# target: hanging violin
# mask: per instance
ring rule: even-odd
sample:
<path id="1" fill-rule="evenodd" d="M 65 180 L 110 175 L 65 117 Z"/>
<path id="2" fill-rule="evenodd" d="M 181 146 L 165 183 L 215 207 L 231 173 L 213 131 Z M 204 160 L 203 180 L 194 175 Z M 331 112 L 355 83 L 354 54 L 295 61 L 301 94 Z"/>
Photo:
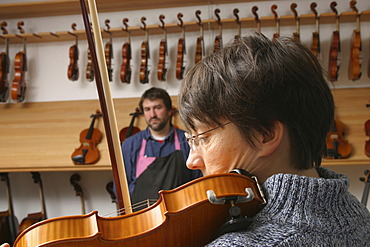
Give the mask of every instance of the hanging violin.
<path id="1" fill-rule="evenodd" d="M 219 28 L 219 32 L 217 36 L 215 37 L 214 46 L 213 52 L 216 52 L 223 48 L 222 35 L 222 24 L 221 19 L 219 13 L 220 13 L 220 9 L 216 8 L 214 12 L 217 19 L 217 21 L 216 19 Z"/>
<path id="2" fill-rule="evenodd" d="M 295 20 L 296 26 L 296 32 L 293 33 L 293 39 L 299 42 L 300 40 L 300 17 L 298 15 L 297 10 L 296 12 L 297 5 L 296 3 L 292 3 L 290 7 L 292 12 L 293 12 Z"/>
<path id="3" fill-rule="evenodd" d="M 10 181 L 9 180 L 8 173 L 0 173 L 1 182 L 2 181 L 4 181 L 6 185 L 6 194 L 8 202 L 8 209 L 9 210 L 0 212 L 0 243 L 8 243 L 12 245 L 16 238 L 18 234 L 18 221 L 15 215 L 14 216 L 14 211 L 11 193 Z"/>
<path id="4" fill-rule="evenodd" d="M 80 142 L 81 144 L 79 148 L 75 149 L 71 156 L 72 160 L 76 165 L 87 164 L 93 164 L 97 162 L 100 158 L 100 154 L 97 148 L 97 144 L 99 144 L 102 138 L 102 134 L 100 130 L 96 128 L 94 128 L 94 124 L 96 119 L 103 115 L 97 109 L 96 114 L 91 114 L 92 121 L 89 128 L 84 130 L 80 134 Z"/>
<path id="5" fill-rule="evenodd" d="M 331 159 L 339 159 L 348 158 L 350 155 L 352 150 L 351 145 L 347 142 L 349 141 L 344 140 L 343 137 L 345 127 L 343 123 L 342 122 L 338 120 L 334 120 L 331 125 L 330 130 L 328 134 L 326 139 L 326 143 L 327 149 L 326 158 Z"/>
<path id="6" fill-rule="evenodd" d="M 41 206 L 41 210 L 40 212 L 28 214 L 26 218 L 23 219 L 19 227 L 19 233 L 23 232 L 25 229 L 38 222 L 47 219 L 45 202 L 43 188 L 41 177 L 39 172 L 31 172 L 34 183 L 39 184 L 39 191 Z"/>
<path id="7" fill-rule="evenodd" d="M 26 39 L 27 38 L 23 37 L 23 51 L 18 52 L 15 57 L 14 65 L 15 73 L 13 81 L 11 90 L 12 100 L 16 102 L 22 102 L 25 100 L 26 86 L 25 76 L 27 69 L 26 43 Z M 25 33 L 22 27 L 25 23 L 23 21 L 17 23 L 18 28 L 21 34 Z"/>
<path id="8" fill-rule="evenodd" d="M 131 56 L 131 45 L 130 32 L 128 29 L 128 23 L 127 25 L 128 19 L 124 17 L 123 22 L 125 28 L 122 29 L 127 32 L 128 36 L 128 41 L 125 42 L 122 47 L 122 63 L 120 73 L 121 82 L 126 83 L 130 83 L 131 77 L 131 68 L 130 64 Z"/>
<path id="9" fill-rule="evenodd" d="M 257 12 L 258 11 L 258 7 L 257 6 L 253 6 L 252 9 L 252 13 L 255 17 L 255 20 L 258 34 L 259 33 L 261 33 L 260 21 L 259 16 Z"/>
<path id="10" fill-rule="evenodd" d="M 78 40 L 78 36 L 73 32 L 72 35 L 75 36 L 75 44 L 70 47 L 69 52 L 70 63 L 68 67 L 68 79 L 72 81 L 74 81 L 78 80 L 79 76 L 78 59 L 79 59 Z M 76 30 L 76 23 L 73 23 L 71 26 L 73 31 L 77 31 Z"/>
<path id="11" fill-rule="evenodd" d="M 316 31 L 312 33 L 312 38 L 311 51 L 319 60 L 320 58 L 320 40 L 319 18 L 318 14 L 316 10 L 317 4 L 316 2 L 312 2 L 310 6 L 315 16 L 316 30 Z"/>
<path id="12" fill-rule="evenodd" d="M 112 43 L 113 45 L 112 38 L 112 34 L 110 31 L 110 24 L 109 26 L 110 21 L 111 20 L 107 19 L 105 20 L 105 24 L 107 28 L 105 31 L 109 34 L 109 42 L 106 43 L 105 48 L 105 55 L 107 67 L 108 73 L 109 82 L 113 80 L 113 69 L 112 65 L 113 53 L 113 48 Z"/>
<path id="13" fill-rule="evenodd" d="M 160 15 L 159 17 L 161 24 L 160 28 L 161 27 L 163 29 L 164 35 L 161 41 L 160 42 L 159 53 L 159 57 L 158 68 L 157 77 L 159 81 L 165 81 L 166 79 L 166 74 L 167 70 L 166 65 L 166 56 L 168 55 L 167 40 L 167 31 L 165 27 L 164 21 L 163 21 L 165 17 L 164 15 Z"/>
<path id="14" fill-rule="evenodd" d="M 197 24 L 199 25 L 200 29 L 200 36 L 197 38 L 196 47 L 195 63 L 198 63 L 203 57 L 205 53 L 204 47 L 203 30 L 203 26 L 202 21 L 200 17 L 201 11 L 199 10 L 196 11 L 196 16 L 198 20 Z"/>
<path id="15" fill-rule="evenodd" d="M 365 143 L 365 152 L 366 156 L 370 157 L 370 140 L 369 138 Z M 368 119 L 365 123 L 365 130 L 366 136 L 368 136 L 370 138 L 370 119 Z M 370 104 L 367 104 L 367 107 L 370 107 Z"/>
<path id="16" fill-rule="evenodd" d="M 140 115 L 142 115 L 142 111 L 141 113 L 138 107 L 135 110 L 135 112 L 129 114 L 132 116 L 129 126 L 130 127 L 126 127 L 122 129 L 121 129 L 119 134 L 121 143 L 127 138 L 139 132 L 140 132 L 140 130 L 139 128 L 134 126 L 134 124 L 135 118 L 136 118 Z"/>
<path id="17" fill-rule="evenodd" d="M 178 41 L 177 57 L 176 68 L 176 77 L 178 80 L 182 80 L 183 78 L 184 73 L 185 69 L 184 62 L 184 56 L 186 53 L 185 34 L 185 27 L 183 24 L 183 19 L 182 21 L 183 14 L 179 12 L 177 16 L 180 22 L 178 25 L 182 30 L 182 34 Z"/>
<path id="18" fill-rule="evenodd" d="M 91 82 L 92 81 L 94 80 L 94 67 L 92 63 L 90 48 L 88 46 L 87 53 L 87 57 L 88 61 L 86 67 L 86 79 Z"/>
<path id="19" fill-rule="evenodd" d="M 119 211 L 119 207 L 117 202 L 117 198 L 113 188 L 113 181 L 111 181 L 107 183 L 106 188 L 106 189 L 110 196 L 111 200 L 111 202 L 115 204 L 116 206 L 117 211 L 117 215 L 120 215 Z"/>
<path id="20" fill-rule="evenodd" d="M 337 4 L 334 0 L 330 5 L 330 7 L 335 14 L 336 22 L 336 29 L 337 30 L 333 31 L 330 48 L 329 57 L 329 61 L 328 65 L 329 65 L 328 71 L 329 79 L 332 82 L 337 81 L 338 77 L 338 73 L 340 66 L 340 55 L 341 49 L 340 45 L 339 20 L 340 15 L 338 15 L 338 11 L 336 9 Z"/>
<path id="21" fill-rule="evenodd" d="M 237 8 L 236 7 L 233 11 L 233 13 L 235 17 L 235 22 L 237 23 L 238 27 L 238 31 L 236 35 L 234 37 L 235 40 L 237 40 L 241 38 L 241 23 L 238 13 L 239 13 L 239 9 Z"/>
<path id="22" fill-rule="evenodd" d="M 277 7 L 278 6 L 274 4 L 274 5 L 271 6 L 271 10 L 274 16 L 274 18 L 276 25 L 276 31 L 273 35 L 273 36 L 272 40 L 274 41 L 276 39 L 280 37 L 280 20 L 276 11 Z"/>
<path id="23" fill-rule="evenodd" d="M 361 48 L 361 43 L 360 22 L 360 15 L 355 5 L 356 5 L 356 1 L 352 1 L 350 2 L 350 6 L 356 13 L 357 28 L 353 31 L 353 33 L 351 43 L 350 57 L 349 66 L 349 79 L 354 81 L 360 79 L 361 75 L 361 62 L 360 58 Z"/>
<path id="24" fill-rule="evenodd" d="M 145 40 L 142 42 L 141 47 L 141 55 L 140 74 L 140 82 L 144 84 L 149 83 L 149 76 L 150 70 L 148 70 L 148 60 L 150 57 L 149 44 L 149 40 L 148 32 L 146 28 L 146 22 L 145 24 L 146 18 L 142 16 L 141 21 L 144 27 L 140 27 L 145 31 Z"/>
<path id="25" fill-rule="evenodd" d="M 72 186 L 73 186 L 77 196 L 80 198 L 81 204 L 81 213 L 84 214 L 86 213 L 85 207 L 85 203 L 84 194 L 82 188 L 78 183 L 78 180 L 79 182 L 81 178 L 79 174 L 73 174 L 70 178 L 70 182 Z"/>
<path id="26" fill-rule="evenodd" d="M 0 102 L 7 102 L 9 94 L 9 88 L 8 75 L 10 66 L 9 51 L 9 42 L 8 38 L 5 38 L 5 52 L 0 53 Z M 8 34 L 8 33 L 5 27 L 7 26 L 7 22 L 4 21 L 0 24 L 3 34 Z"/>

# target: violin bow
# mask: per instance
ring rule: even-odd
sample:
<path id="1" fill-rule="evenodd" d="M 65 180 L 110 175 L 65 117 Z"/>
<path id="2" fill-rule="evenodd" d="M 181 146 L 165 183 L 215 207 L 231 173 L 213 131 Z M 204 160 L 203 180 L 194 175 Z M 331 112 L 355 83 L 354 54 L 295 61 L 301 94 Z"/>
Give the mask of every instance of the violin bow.
<path id="1" fill-rule="evenodd" d="M 92 60 L 95 72 L 97 89 L 101 108 L 103 114 L 103 118 L 108 147 L 116 188 L 118 204 L 120 209 L 125 208 L 125 214 L 132 213 L 131 204 L 124 166 L 123 158 L 120 146 L 116 116 L 110 88 L 106 62 L 104 52 L 102 39 L 97 10 L 95 0 L 88 0 L 89 9 L 92 22 L 92 27 L 95 41 L 93 41 L 87 9 L 85 4 L 85 0 L 80 0 L 81 7 L 85 29 Z"/>

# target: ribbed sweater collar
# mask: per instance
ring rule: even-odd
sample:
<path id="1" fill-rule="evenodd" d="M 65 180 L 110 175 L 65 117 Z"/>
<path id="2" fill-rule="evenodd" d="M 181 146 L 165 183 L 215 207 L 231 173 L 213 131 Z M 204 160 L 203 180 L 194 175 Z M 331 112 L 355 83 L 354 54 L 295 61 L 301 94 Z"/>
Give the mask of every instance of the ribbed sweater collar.
<path id="1" fill-rule="evenodd" d="M 262 185 L 267 201 L 267 205 L 255 218 L 256 223 L 268 221 L 283 225 L 287 225 L 304 230 L 312 230 L 331 233 L 336 232 L 343 232 L 342 229 L 351 229 L 350 225 L 355 226 L 358 222 L 360 214 L 364 217 L 369 216 L 364 214 L 364 206 L 354 201 L 358 200 L 348 192 L 349 180 L 345 175 L 335 173 L 329 169 L 323 168 L 318 168 L 319 178 L 313 178 L 289 174 L 276 174 L 267 179 Z"/>

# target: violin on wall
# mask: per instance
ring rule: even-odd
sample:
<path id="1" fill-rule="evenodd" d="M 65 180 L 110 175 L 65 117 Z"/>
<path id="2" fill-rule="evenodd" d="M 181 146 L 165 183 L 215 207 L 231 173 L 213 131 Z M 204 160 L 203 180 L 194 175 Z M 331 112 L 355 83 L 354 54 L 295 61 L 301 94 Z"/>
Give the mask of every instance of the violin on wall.
<path id="1" fill-rule="evenodd" d="M 19 227 L 19 233 L 23 232 L 25 229 L 34 224 L 40 221 L 47 219 L 46 209 L 44 195 L 43 187 L 41 177 L 39 172 L 31 172 L 34 183 L 35 183 L 39 185 L 39 191 L 41 206 L 41 211 L 36 213 L 28 214 L 26 218 L 23 219 Z"/>
<path id="2" fill-rule="evenodd" d="M 7 38 L 5 38 L 5 52 L 0 53 L 0 102 L 7 102 L 9 94 L 9 88 L 8 75 L 10 66 L 9 51 L 9 42 Z M 0 24 L 3 34 L 7 34 L 8 33 L 5 27 L 7 26 L 7 22 L 4 21 Z"/>
<path id="3" fill-rule="evenodd" d="M 8 243 L 12 245 L 16 238 L 18 234 L 18 221 L 15 215 L 14 216 L 14 211 L 11 193 L 10 183 L 8 175 L 8 173 L 0 173 L 0 175 L 1 181 L 5 182 L 6 186 L 6 193 L 8 201 L 8 209 L 9 210 L 0 212 L 0 243 L 4 243 L 4 242 Z"/>
<path id="4" fill-rule="evenodd" d="M 365 126 L 365 130 L 366 136 L 368 136 L 370 138 L 370 119 L 368 119 L 365 123 L 364 128 Z M 370 140 L 369 138 L 365 143 L 365 152 L 366 156 L 370 157 Z M 368 107 L 370 107 L 370 104 L 365 105 Z"/>
<path id="5" fill-rule="evenodd" d="M 366 170 L 364 171 L 365 177 L 360 177 L 360 181 L 364 182 L 365 184 L 363 194 L 361 199 L 361 203 L 366 206 L 367 204 L 370 188 L 370 170 Z"/>
<path id="6" fill-rule="evenodd" d="M 220 13 L 220 9 L 216 8 L 214 12 L 217 19 L 217 23 L 219 27 L 219 32 L 217 36 L 215 37 L 214 46 L 213 52 L 216 52 L 223 48 L 222 35 L 222 24 L 221 19 L 219 13 Z"/>
<path id="7" fill-rule="evenodd" d="M 86 67 L 86 79 L 91 82 L 92 81 L 94 80 L 94 67 L 92 63 L 90 48 L 88 46 L 87 53 L 87 57 L 88 61 Z"/>
<path id="8" fill-rule="evenodd" d="M 97 145 L 101 142 L 102 134 L 100 130 L 94 127 L 95 120 L 103 115 L 97 109 L 96 114 L 91 114 L 92 121 L 89 128 L 84 130 L 80 134 L 80 141 L 81 145 L 73 152 L 71 157 L 73 162 L 77 165 L 86 164 L 93 164 L 97 162 L 100 158 L 100 154 Z"/>
<path id="9" fill-rule="evenodd" d="M 196 17 L 198 20 L 197 24 L 199 25 L 200 29 L 200 34 L 198 38 L 197 37 L 196 48 L 195 63 L 198 63 L 203 57 L 205 53 L 204 46 L 203 30 L 203 26 L 202 21 L 200 17 L 201 12 L 202 11 L 198 10 L 196 12 Z"/>
<path id="10" fill-rule="evenodd" d="M 68 67 L 68 79 L 72 81 L 74 81 L 78 80 L 79 76 L 78 60 L 79 58 L 78 41 L 78 37 L 74 32 L 70 33 L 75 36 L 76 42 L 75 40 L 75 44 L 70 47 L 69 52 L 70 63 Z M 73 23 L 72 26 L 71 25 L 73 31 L 76 31 L 76 23 Z"/>
<path id="11" fill-rule="evenodd" d="M 319 18 L 318 14 L 316 10 L 317 4 L 316 2 L 312 2 L 310 6 L 315 16 L 316 30 L 316 31 L 312 33 L 312 38 L 311 51 L 319 60 L 320 58 L 320 51 L 321 53 L 320 44 Z"/>
<path id="12" fill-rule="evenodd" d="M 15 57 L 14 65 L 15 73 L 13 81 L 11 90 L 12 100 L 16 102 L 23 102 L 25 99 L 26 89 L 26 85 L 25 76 L 27 69 L 26 43 L 26 38 L 23 38 L 23 51 L 18 52 Z M 17 25 L 20 32 L 23 35 L 24 31 L 22 27 L 25 23 L 22 21 L 17 23 Z"/>
<path id="13" fill-rule="evenodd" d="M 184 73 L 185 69 L 184 62 L 184 56 L 186 53 L 185 33 L 185 27 L 183 24 L 183 19 L 182 21 L 183 14 L 179 12 L 177 16 L 180 22 L 178 25 L 182 30 L 182 32 L 181 36 L 178 41 L 177 55 L 176 70 L 176 77 L 178 80 L 182 80 L 183 78 Z"/>
<path id="14" fill-rule="evenodd" d="M 81 186 L 78 183 L 79 180 L 80 182 L 81 176 L 78 174 L 73 174 L 70 178 L 70 182 L 72 186 L 73 186 L 77 196 L 80 198 L 81 204 L 81 213 L 84 214 L 85 214 L 85 204 L 84 193 Z"/>
<path id="15" fill-rule="evenodd" d="M 140 130 L 139 128 L 134 126 L 134 122 L 135 120 L 138 116 L 144 114 L 141 112 L 140 111 L 138 107 L 135 110 L 135 112 L 129 114 L 132 116 L 129 126 L 130 127 L 126 127 L 122 129 L 121 129 L 119 134 L 121 143 L 127 138 L 139 132 L 140 132 Z"/>
<path id="16" fill-rule="evenodd" d="M 145 40 L 142 42 L 141 47 L 141 55 L 140 74 L 140 83 L 144 84 L 149 83 L 149 75 L 150 71 L 148 68 L 148 61 L 150 57 L 149 44 L 149 40 L 148 31 L 146 28 L 146 22 L 145 24 L 146 18 L 142 16 L 141 21 L 144 27 L 140 27 L 145 31 Z"/>
<path id="17" fill-rule="evenodd" d="M 347 158 L 351 155 L 352 149 L 351 145 L 346 141 L 343 137 L 345 126 L 342 122 L 338 120 L 334 120 L 331 125 L 331 127 L 326 139 L 327 152 L 326 157 L 326 158 L 331 159 L 340 159 Z"/>
<path id="18" fill-rule="evenodd" d="M 297 6 L 297 4 L 296 3 L 292 3 L 290 7 L 292 12 L 293 12 L 296 24 L 296 32 L 293 33 L 293 39 L 299 42 L 300 40 L 300 18 L 296 10 Z"/>
<path id="19" fill-rule="evenodd" d="M 105 31 L 108 33 L 109 33 L 109 41 L 106 43 L 105 48 L 105 57 L 107 66 L 109 82 L 113 80 L 113 69 L 112 65 L 113 55 L 113 48 L 112 43 L 113 45 L 112 38 L 112 34 L 110 31 L 110 24 L 109 26 L 110 21 L 111 20 L 107 19 L 105 20 L 105 24 L 107 28 Z"/>
<path id="20" fill-rule="evenodd" d="M 357 28 L 353 31 L 353 33 L 351 43 L 350 57 L 349 66 L 349 79 L 354 81 L 360 79 L 361 75 L 361 64 L 360 55 L 362 46 L 361 42 L 360 21 L 360 15 L 355 5 L 356 5 L 356 1 L 352 1 L 350 2 L 350 6 L 356 13 Z"/>
<path id="21" fill-rule="evenodd" d="M 123 19 L 123 23 L 125 27 L 123 30 L 127 32 L 128 36 L 128 41 L 125 42 L 122 47 L 122 63 L 120 73 L 121 82 L 126 83 L 130 83 L 131 77 L 131 70 L 130 61 L 132 57 L 131 56 L 131 43 L 130 32 L 128 29 L 128 23 L 127 25 L 128 20 L 129 19 L 125 18 Z"/>
<path id="22" fill-rule="evenodd" d="M 340 44 L 339 21 L 339 17 L 338 12 L 336 9 L 337 4 L 334 0 L 330 5 L 330 7 L 335 14 L 336 22 L 336 29 L 337 30 L 333 31 L 330 48 L 329 58 L 328 67 L 329 65 L 328 71 L 329 71 L 328 75 L 331 82 L 337 81 L 338 77 L 338 73 L 340 66 L 340 54 L 341 48 Z"/>
<path id="23" fill-rule="evenodd" d="M 167 68 L 166 67 L 166 56 L 168 55 L 167 40 L 167 32 L 165 26 L 164 21 L 163 21 L 165 17 L 164 15 L 160 15 L 159 17 L 161 24 L 161 28 L 163 29 L 164 35 L 161 41 L 160 42 L 159 53 L 159 57 L 158 68 L 157 77 L 159 81 L 165 81 L 166 79 Z"/>
<path id="24" fill-rule="evenodd" d="M 276 30 L 274 34 L 273 35 L 272 41 L 273 40 L 274 40 L 280 37 L 280 20 L 276 11 L 276 10 L 278 6 L 275 4 L 271 6 L 271 10 L 274 16 L 274 18 L 276 25 Z"/>

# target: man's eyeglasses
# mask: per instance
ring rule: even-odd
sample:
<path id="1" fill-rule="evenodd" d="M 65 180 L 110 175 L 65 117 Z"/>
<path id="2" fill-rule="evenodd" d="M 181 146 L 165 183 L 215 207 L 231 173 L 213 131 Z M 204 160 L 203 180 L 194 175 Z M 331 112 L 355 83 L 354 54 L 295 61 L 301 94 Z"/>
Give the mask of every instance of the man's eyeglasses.
<path id="1" fill-rule="evenodd" d="M 187 141 L 189 145 L 192 150 L 195 150 L 195 146 L 196 147 L 201 143 L 199 142 L 205 139 L 205 138 L 198 137 L 204 134 L 208 133 L 224 126 L 232 122 L 230 121 L 226 123 L 225 123 L 214 128 L 210 129 L 206 131 L 193 136 L 192 136 L 187 132 L 185 132 L 185 136 Z"/>

